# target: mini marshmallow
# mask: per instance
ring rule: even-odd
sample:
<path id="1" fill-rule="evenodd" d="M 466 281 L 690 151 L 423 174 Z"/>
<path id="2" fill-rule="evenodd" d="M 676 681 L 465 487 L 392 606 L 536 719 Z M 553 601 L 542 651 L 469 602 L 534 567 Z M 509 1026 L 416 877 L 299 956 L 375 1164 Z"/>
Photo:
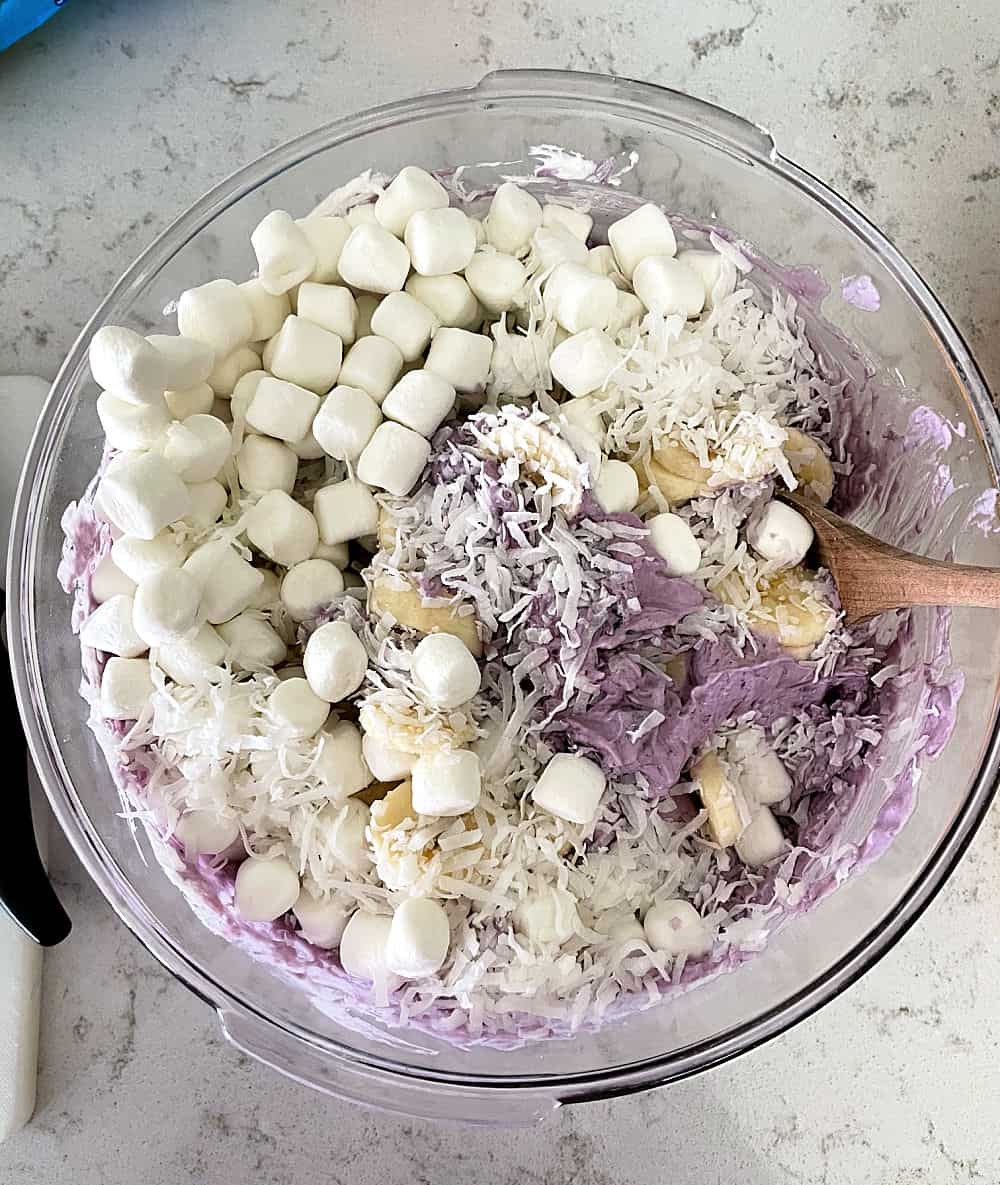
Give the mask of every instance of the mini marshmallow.
<path id="1" fill-rule="evenodd" d="M 321 746 L 312 771 L 322 782 L 330 799 L 336 803 L 342 802 L 371 784 L 373 777 L 363 755 L 361 730 L 353 723 L 346 720 L 333 720 L 320 735 Z"/>
<path id="2" fill-rule="evenodd" d="M 457 209 L 448 208 L 419 211 L 412 216 L 406 226 L 404 240 L 409 253 L 414 271 L 423 276 L 445 275 L 462 271 L 473 257 L 476 247 L 475 231 L 465 213 Z"/>
<path id="3" fill-rule="evenodd" d="M 741 789 L 753 801 L 761 805 L 770 806 L 781 802 L 789 796 L 793 787 L 792 780 L 786 768 L 773 750 L 762 742 L 756 749 L 743 755 L 738 766 L 738 778 Z"/>
<path id="4" fill-rule="evenodd" d="M 650 543 L 663 560 L 669 575 L 685 577 L 693 575 L 701 565 L 702 554 L 701 547 L 686 521 L 678 515 L 669 512 L 653 515 L 646 524 L 650 532 Z"/>
<path id="5" fill-rule="evenodd" d="M 587 267 L 596 274 L 611 278 L 618 288 L 622 289 L 627 286 L 627 282 L 620 272 L 614 252 L 610 245 L 599 245 L 588 250 Z"/>
<path id="6" fill-rule="evenodd" d="M 545 311 L 571 334 L 579 333 L 587 329 L 605 329 L 616 312 L 618 291 L 610 278 L 594 274 L 584 263 L 561 263 L 554 268 L 543 287 Z"/>
<path id="7" fill-rule="evenodd" d="M 362 482 L 388 491 L 400 497 L 408 494 L 419 478 L 430 456 L 430 445 L 422 436 L 408 428 L 387 420 L 379 426 L 358 458 L 356 469 L 357 475 Z"/>
<path id="8" fill-rule="evenodd" d="M 354 906 L 354 901 L 345 897 L 332 896 L 325 900 L 315 898 L 304 887 L 291 910 L 299 923 L 303 937 L 312 945 L 325 949 L 335 949 L 339 944 Z"/>
<path id="9" fill-rule="evenodd" d="M 291 382 L 267 376 L 259 380 L 246 413 L 247 423 L 261 433 L 289 442 L 299 441 L 310 431 L 314 417 L 320 405 L 320 397 L 313 392 Z"/>
<path id="10" fill-rule="evenodd" d="M 560 753 L 550 759 L 532 790 L 532 799 L 537 807 L 556 817 L 576 824 L 590 825 L 596 817 L 606 784 L 605 774 L 596 763 L 582 756 Z"/>
<path id="11" fill-rule="evenodd" d="M 356 461 L 382 421 L 382 413 L 373 399 L 362 389 L 340 385 L 334 388 L 325 399 L 313 422 L 313 434 L 326 454 L 340 460 Z"/>
<path id="12" fill-rule="evenodd" d="M 270 377 L 266 370 L 256 370 L 246 374 L 239 379 L 232 393 L 229 404 L 231 415 L 234 421 L 238 418 L 243 419 L 245 431 L 251 433 L 256 431 L 252 426 L 246 424 L 246 414 L 261 381 L 266 378 Z"/>
<path id="13" fill-rule="evenodd" d="M 571 396 L 584 396 L 601 388 L 621 365 L 622 353 L 609 336 L 600 329 L 589 329 L 569 337 L 554 349 L 550 358 L 550 367 L 553 376 Z"/>
<path id="14" fill-rule="evenodd" d="M 561 263 L 570 262 L 583 266 L 587 266 L 589 255 L 586 245 L 562 226 L 539 228 L 532 237 L 531 248 L 531 256 L 538 271 L 544 273 L 550 271 Z"/>
<path id="15" fill-rule="evenodd" d="M 356 798 L 351 797 L 341 804 L 328 806 L 321 812 L 318 826 L 322 835 L 324 848 L 335 863 L 348 872 L 363 873 L 373 861 L 366 839 L 366 831 L 370 818 L 368 806 Z"/>
<path id="16" fill-rule="evenodd" d="M 610 336 L 614 337 L 629 325 L 636 324 L 646 315 L 646 309 L 640 300 L 631 292 L 619 291 L 617 295 L 617 301 L 615 311 L 607 326 L 607 331 Z"/>
<path id="17" fill-rule="evenodd" d="M 553 884 L 548 884 L 528 894 L 515 910 L 512 919 L 516 931 L 530 943 L 548 945 L 565 943 L 576 932 L 580 924 L 576 898 L 567 890 Z"/>
<path id="18" fill-rule="evenodd" d="M 354 295 L 358 313 L 355 336 L 355 341 L 371 334 L 371 319 L 381 299 L 374 294 L 361 292 Z"/>
<path id="19" fill-rule="evenodd" d="M 706 308 L 712 308 L 714 304 L 713 292 L 722 275 L 723 265 L 723 256 L 715 250 L 705 250 L 689 249 L 678 252 L 676 259 L 699 275 L 704 288 L 704 303 Z"/>
<path id="20" fill-rule="evenodd" d="M 261 356 L 249 346 L 241 346 L 228 355 L 218 358 L 207 380 L 214 394 L 225 398 L 231 395 L 238 381 L 246 374 L 261 369 Z"/>
<path id="21" fill-rule="evenodd" d="M 785 838 L 777 821 L 768 806 L 760 805 L 754 814 L 750 822 L 740 835 L 735 845 L 738 856 L 744 863 L 753 867 L 763 866 L 778 857 L 785 849 Z"/>
<path id="22" fill-rule="evenodd" d="M 454 750 L 437 750 L 420 756 L 414 764 L 412 771 L 412 800 L 414 809 L 419 813 L 443 817 L 460 816 L 478 805 L 481 795 L 481 769 L 478 755 L 468 749 Z"/>
<path id="23" fill-rule="evenodd" d="M 175 682 L 185 685 L 193 685 L 203 681 L 217 682 L 222 678 L 221 664 L 225 661 L 226 649 L 224 641 L 211 625 L 205 624 L 191 637 L 157 648 L 152 657 L 156 664 Z"/>
<path id="24" fill-rule="evenodd" d="M 133 596 L 137 584 L 119 568 L 110 553 L 103 556 L 94 569 L 91 577 L 90 586 L 91 596 L 100 604 L 117 595 Z"/>
<path id="25" fill-rule="evenodd" d="M 324 559 L 334 564 L 342 571 L 348 567 L 350 555 L 347 543 L 327 544 L 321 541 L 314 550 L 312 558 Z"/>
<path id="26" fill-rule="evenodd" d="M 266 712 L 268 717 L 282 734 L 293 739 L 300 739 L 314 736 L 326 721 L 329 711 L 329 704 L 314 693 L 306 680 L 299 676 L 281 681 L 268 698 Z"/>
<path id="27" fill-rule="evenodd" d="M 114 524 L 124 533 L 151 540 L 165 527 L 191 513 L 191 498 L 183 481 L 163 458 L 154 452 L 135 456 L 121 456 L 108 466 L 100 481 L 98 491 L 102 506 Z"/>
<path id="28" fill-rule="evenodd" d="M 391 972 L 404 978 L 417 979 L 432 975 L 441 968 L 447 957 L 450 944 L 450 926 L 447 912 L 437 901 L 424 897 L 413 897 L 402 902 L 394 912 L 389 930 L 385 953 L 386 965 Z"/>
<path id="29" fill-rule="evenodd" d="M 191 524 L 201 532 L 219 521 L 228 501 L 227 489 L 218 480 L 210 479 L 203 482 L 187 483 L 192 505 L 190 513 L 183 520 Z"/>
<path id="30" fill-rule="evenodd" d="M 168 404 L 162 395 L 144 404 L 139 404 L 122 399 L 108 391 L 103 391 L 95 402 L 99 420 L 108 442 L 112 447 L 127 452 L 138 451 L 152 448 L 160 441 L 172 421 Z"/>
<path id="31" fill-rule="evenodd" d="M 410 271 L 410 256 L 406 246 L 388 231 L 378 225 L 368 224 L 355 227 L 345 244 L 338 265 L 341 279 L 353 288 L 375 293 L 385 294 L 402 289 Z"/>
<path id="32" fill-rule="evenodd" d="M 295 483 L 298 466 L 298 457 L 289 446 L 270 437 L 258 435 L 249 435 L 244 440 L 236 457 L 237 469 L 240 485 L 247 491 L 262 494 L 276 488 L 290 495 Z"/>
<path id="33" fill-rule="evenodd" d="M 184 390 L 205 383 L 215 363 L 214 351 L 206 344 L 183 336 L 154 334 L 145 339 L 163 356 L 167 367 L 166 386 L 168 390 Z"/>
<path id="34" fill-rule="evenodd" d="M 699 957 L 708 953 L 713 943 L 712 933 L 693 905 L 683 899 L 670 899 L 657 902 L 648 910 L 643 920 L 643 931 L 651 948 L 673 956 Z"/>
<path id="35" fill-rule="evenodd" d="M 171 368 L 167 357 L 141 335 L 125 327 L 107 325 L 100 328 L 91 339 L 89 350 L 90 369 L 96 383 L 123 401 L 135 404 L 156 403 L 160 401 L 167 386 Z"/>
<path id="36" fill-rule="evenodd" d="M 245 671 L 256 672 L 276 667 L 284 661 L 287 655 L 287 646 L 281 637 L 266 620 L 249 612 L 242 612 L 228 621 L 219 624 L 218 632 L 227 646 L 227 658 L 236 667 Z"/>
<path id="37" fill-rule="evenodd" d="M 754 550 L 764 559 L 778 564 L 782 567 L 790 567 L 802 562 L 812 546 L 814 539 L 814 531 L 808 520 L 794 508 L 780 501 L 772 500 L 753 516 L 747 526 L 747 538 Z"/>
<path id="38" fill-rule="evenodd" d="M 532 195 L 512 182 L 505 182 L 499 186 L 492 200 L 484 224 L 488 241 L 499 250 L 511 254 L 518 254 L 527 246 L 537 228 L 541 225 L 543 216 L 542 207 Z"/>
<path id="39" fill-rule="evenodd" d="M 342 621 L 327 623 L 315 631 L 309 638 L 304 651 L 303 664 L 307 680 L 315 693 L 328 703 L 340 702 L 359 689 L 366 677 L 368 661 L 366 649 L 349 624 Z"/>
<path id="40" fill-rule="evenodd" d="M 382 413 L 389 419 L 401 424 L 429 439 L 451 411 L 457 397 L 454 387 L 444 379 L 424 369 L 418 369 L 405 374 L 386 396 L 382 406 Z"/>
<path id="41" fill-rule="evenodd" d="M 232 444 L 232 437 L 226 425 L 212 415 L 200 414 L 189 417 L 183 421 L 172 423 L 165 433 L 158 450 L 169 465 L 185 482 L 205 482 L 216 476 L 230 456 Z"/>
<path id="42" fill-rule="evenodd" d="M 427 370 L 442 377 L 459 392 L 475 392 L 484 386 L 488 375 L 493 349 L 493 341 L 488 337 L 457 328 L 443 327 L 434 336 L 425 366 Z"/>
<path id="43" fill-rule="evenodd" d="M 291 864 L 283 858 L 263 859 L 250 856 L 240 864 L 235 877 L 235 903 L 238 912 L 243 919 L 250 922 L 269 922 L 277 919 L 289 911 L 298 899 L 300 889 L 299 878 Z"/>
<path id="44" fill-rule="evenodd" d="M 223 815 L 217 811 L 205 809 L 187 811 L 178 821 L 174 829 L 174 836 L 183 844 L 188 857 L 199 855 L 215 855 L 225 852 L 236 843 L 240 836 L 239 823 L 235 817 Z"/>
<path id="45" fill-rule="evenodd" d="M 101 677 L 100 692 L 100 708 L 102 716 L 108 719 L 137 720 L 154 692 L 149 659 L 112 657 L 107 662 Z"/>
<path id="46" fill-rule="evenodd" d="M 275 210 L 265 216 L 251 234 L 251 241 L 258 263 L 258 277 L 265 291 L 273 295 L 283 294 L 309 277 L 316 265 L 316 256 L 308 238 L 296 221 L 285 211 Z"/>
<path id="47" fill-rule="evenodd" d="M 365 202 L 355 206 L 349 210 L 345 216 L 347 223 L 352 230 L 361 226 L 378 225 L 377 219 L 375 215 L 373 202 Z"/>
<path id="48" fill-rule="evenodd" d="M 542 210 L 542 226 L 547 227 L 559 226 L 586 243 L 593 227 L 593 219 L 590 214 L 565 206 L 556 203 L 546 202 Z"/>
<path id="49" fill-rule="evenodd" d="M 479 304 L 467 281 L 458 275 L 424 276 L 413 274 L 406 282 L 405 291 L 429 308 L 442 326 L 469 329 L 475 328 L 483 319 Z"/>
<path id="50" fill-rule="evenodd" d="M 416 760 L 416 755 L 392 749 L 380 743 L 373 735 L 365 733 L 362 738 L 362 750 L 366 763 L 375 779 L 384 782 L 397 782 L 409 776 Z"/>
<path id="51" fill-rule="evenodd" d="M 199 582 L 190 572 L 183 569 L 167 569 L 150 576 L 138 584 L 133 603 L 133 623 L 136 631 L 150 647 L 176 642 L 193 633 L 205 618 L 201 608 L 201 587 Z"/>
<path id="52" fill-rule="evenodd" d="M 423 638 L 412 652 L 411 673 L 417 691 L 429 706 L 444 710 L 451 710 L 471 700 L 480 691 L 481 675 L 478 664 L 463 642 L 455 636 L 442 633 L 432 633 Z"/>
<path id="53" fill-rule="evenodd" d="M 313 508 L 322 542 L 328 545 L 340 544 L 375 532 L 378 524 L 378 506 L 370 488 L 359 481 L 349 479 L 323 487 L 315 494 Z"/>
<path id="54" fill-rule="evenodd" d="M 317 523 L 312 513 L 281 490 L 270 490 L 247 513 L 245 520 L 247 537 L 255 548 L 276 563 L 289 567 L 310 557 L 319 539 Z"/>
<path id="55" fill-rule="evenodd" d="M 259 569 L 254 569 L 259 572 L 264 579 L 247 608 L 271 611 L 280 606 L 280 582 L 275 572 L 269 569 Z"/>
<path id="56" fill-rule="evenodd" d="M 390 917 L 375 914 L 359 909 L 349 918 L 340 941 L 339 955 L 342 968 L 353 978 L 371 980 L 382 979 L 387 973 L 385 958 L 391 923 Z"/>
<path id="57" fill-rule="evenodd" d="M 637 264 L 647 256 L 674 256 L 676 252 L 676 239 L 669 220 L 663 211 L 651 203 L 647 203 L 610 225 L 608 232 L 609 242 L 614 251 L 620 270 L 625 277 L 631 280 Z"/>
<path id="58" fill-rule="evenodd" d="M 274 341 L 270 356 L 270 370 L 276 378 L 283 379 L 320 395 L 330 390 L 338 376 L 343 358 L 343 347 L 340 337 L 316 324 L 294 314 L 286 319 Z"/>
<path id="59" fill-rule="evenodd" d="M 208 383 L 203 382 L 195 386 L 180 390 L 167 390 L 164 397 L 170 415 L 177 420 L 183 420 L 190 416 L 211 414 L 215 401 L 215 395 Z"/>
<path id="60" fill-rule="evenodd" d="M 438 322 L 431 310 L 405 291 L 391 293 L 384 297 L 371 319 L 372 333 L 390 341 L 398 348 L 405 362 L 414 362 L 425 352 Z"/>
<path id="61" fill-rule="evenodd" d="M 290 567 L 281 584 L 281 600 L 289 615 L 294 621 L 301 622 L 314 615 L 321 609 L 325 608 L 344 590 L 343 578 L 339 569 L 327 560 L 311 558 Z"/>
<path id="62" fill-rule="evenodd" d="M 350 346 L 355 341 L 358 316 L 358 307 L 354 296 L 348 288 L 336 285 L 308 282 L 301 285 L 298 292 L 297 317 L 317 325 L 340 338 L 343 346 Z"/>
<path id="63" fill-rule="evenodd" d="M 164 531 L 149 540 L 128 534 L 122 536 L 113 543 L 111 553 L 112 560 L 128 578 L 137 583 L 156 572 L 181 566 L 185 557 L 183 549 L 172 532 Z"/>
<path id="64" fill-rule="evenodd" d="M 250 606 L 264 582 L 264 574 L 241 557 L 230 544 L 222 540 L 211 540 L 197 548 L 184 562 L 183 570 L 197 581 L 201 589 L 201 608 L 207 621 L 214 625 L 228 620 Z"/>
<path id="65" fill-rule="evenodd" d="M 632 512 L 639 500 L 639 488 L 638 477 L 630 465 L 618 460 L 606 460 L 602 465 L 592 491 L 597 501 L 607 513 L 619 513 Z"/>
<path id="66" fill-rule="evenodd" d="M 337 216 L 324 216 L 318 215 L 296 220 L 298 226 L 305 236 L 313 251 L 316 263 L 307 280 L 325 284 L 334 282 L 339 278 L 338 266 L 341 253 L 352 228 L 345 218 Z"/>
<path id="67" fill-rule="evenodd" d="M 316 460 L 326 456 L 325 451 L 316 439 L 311 430 L 300 441 L 292 442 L 289 446 L 300 460 Z"/>
<path id="68" fill-rule="evenodd" d="M 642 924 L 634 914 L 624 909 L 612 909 L 604 912 L 595 918 L 593 928 L 606 936 L 613 943 L 626 945 L 630 949 L 634 949 L 636 942 L 646 942 L 645 933 Z"/>
<path id="69" fill-rule="evenodd" d="M 574 426 L 583 430 L 599 444 L 604 440 L 605 425 L 597 400 L 590 395 L 564 401 L 559 407 L 559 418 Z"/>
<path id="70" fill-rule="evenodd" d="M 80 641 L 85 646 L 123 658 L 135 658 L 148 651 L 148 646 L 135 628 L 133 620 L 133 597 L 121 594 L 112 597 L 97 607 L 85 620 L 80 630 Z"/>
<path id="71" fill-rule="evenodd" d="M 494 252 L 477 252 L 465 268 L 465 278 L 472 292 L 485 309 L 494 316 L 508 311 L 524 303 L 525 286 L 527 281 L 527 272 L 523 264 L 512 256 Z"/>
<path id="72" fill-rule="evenodd" d="M 346 354 L 340 371 L 339 380 L 341 385 L 363 389 L 379 406 L 398 378 L 403 367 L 403 357 L 398 347 L 386 338 L 371 335 L 359 338 Z"/>
<path id="73" fill-rule="evenodd" d="M 447 191 L 430 173 L 416 166 L 407 166 L 400 170 L 374 204 L 374 214 L 379 224 L 398 238 L 402 238 L 407 224 L 417 212 L 447 208 L 449 201 Z"/>
<path id="74" fill-rule="evenodd" d="M 254 318 L 250 302 L 238 286 L 228 279 L 218 279 L 182 293 L 178 301 L 177 318 L 179 332 L 185 337 L 193 338 L 210 346 L 220 356 L 225 356 L 254 339 Z"/>
<path id="75" fill-rule="evenodd" d="M 258 343 L 270 338 L 278 332 L 287 316 L 291 313 L 291 303 L 288 293 L 273 294 L 267 291 L 259 279 L 252 279 L 237 286 L 251 309 L 252 319 L 251 340 Z"/>
<path id="76" fill-rule="evenodd" d="M 635 292 L 646 308 L 660 316 L 679 315 L 689 319 L 696 316 L 703 310 L 705 297 L 704 286 L 699 275 L 680 261 L 665 255 L 652 255 L 644 258 L 636 265 L 632 280 Z"/>

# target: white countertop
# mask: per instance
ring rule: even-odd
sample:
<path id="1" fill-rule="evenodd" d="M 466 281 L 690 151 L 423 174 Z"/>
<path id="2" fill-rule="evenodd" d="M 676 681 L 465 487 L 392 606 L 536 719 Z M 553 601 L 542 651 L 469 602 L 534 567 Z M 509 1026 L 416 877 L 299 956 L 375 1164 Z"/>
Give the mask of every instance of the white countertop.
<path id="1" fill-rule="evenodd" d="M 393 1 L 325 9 L 302 0 L 117 4 L 107 0 L 75 0 L 50 25 L 0 58 L 3 184 L 0 196 L 0 372 L 54 373 L 63 352 L 114 278 L 165 223 L 216 180 L 270 146 L 339 114 L 420 91 L 473 82 L 492 67 L 543 66 L 609 71 L 687 89 L 770 126 L 782 150 L 847 194 L 884 227 L 943 297 L 993 381 L 1000 384 L 1000 62 L 994 0 L 909 0 L 820 5 L 793 0 L 708 0 L 691 5 L 591 0 L 468 4 L 432 0 L 425 10 Z M 323 1099 L 251 1062 L 226 1044 L 211 1013 L 155 963 L 119 924 L 60 839 L 54 840 L 54 876 L 76 923 L 72 939 L 46 957 L 38 1112 L 32 1125 L 0 1148 L 0 1181 L 13 1185 L 295 1185 L 305 1182 L 435 1182 L 599 1185 L 640 1182 L 852 1185 L 1000 1181 L 996 1099 L 1000 1091 L 1000 815 L 995 810 L 955 877 L 907 938 L 861 983 L 793 1032 L 733 1064 L 658 1093 L 563 1110 L 539 1129 L 511 1133 L 462 1130 L 385 1117 Z"/>

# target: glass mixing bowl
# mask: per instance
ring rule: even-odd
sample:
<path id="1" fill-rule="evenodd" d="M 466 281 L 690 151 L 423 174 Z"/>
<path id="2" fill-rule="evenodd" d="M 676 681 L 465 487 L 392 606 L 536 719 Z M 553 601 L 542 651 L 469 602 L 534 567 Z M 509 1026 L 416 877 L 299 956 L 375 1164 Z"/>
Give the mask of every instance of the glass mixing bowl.
<path id="1" fill-rule="evenodd" d="M 244 953 L 206 930 L 153 861 L 145 863 L 118 812 L 118 798 L 78 697 L 81 654 L 70 628 L 70 604 L 54 577 L 62 544 L 60 513 L 83 490 L 99 461 L 102 444 L 87 362 L 87 342 L 99 325 L 119 322 L 152 331 L 179 291 L 218 276 L 245 277 L 253 266 L 248 232 L 269 208 L 306 212 L 329 190 L 368 167 L 390 172 L 411 161 L 433 169 L 475 161 L 523 162 L 534 145 L 564 145 L 596 160 L 639 152 L 638 166 L 621 176 L 622 203 L 638 193 L 703 222 L 733 227 L 779 264 L 814 264 L 836 294 L 841 277 L 867 273 L 881 292 L 881 311 L 873 316 L 831 296 L 823 311 L 888 374 L 894 374 L 958 426 L 947 457 L 958 482 L 978 491 L 993 485 L 1000 452 L 1000 426 L 978 367 L 939 302 L 895 248 L 857 210 L 777 152 L 769 134 L 737 117 L 676 92 L 614 78 L 552 72 L 491 74 L 475 87 L 401 102 L 335 122 L 279 148 L 223 182 L 168 228 L 120 280 L 76 341 L 52 389 L 26 464 L 14 519 L 10 573 L 10 639 L 17 689 L 31 748 L 53 809 L 83 863 L 122 920 L 160 961 L 215 1009 L 228 1038 L 247 1053 L 322 1091 L 415 1115 L 498 1123 L 529 1122 L 563 1103 L 649 1088 L 694 1074 L 774 1037 L 839 993 L 877 960 L 920 914 L 955 865 L 990 803 L 998 768 L 997 711 L 1000 634 L 983 611 L 958 611 L 952 619 L 952 654 L 967 678 L 954 733 L 939 759 L 928 766 L 913 815 L 885 854 L 774 937 L 765 954 L 677 999 L 596 1033 L 509 1050 L 460 1050 L 419 1034 L 346 1030 Z M 974 530 L 954 540 L 959 560 L 1000 565 L 1000 545 Z M 853 816 L 855 839 L 864 840 L 879 802 L 875 778 L 868 805 Z M 486 184 L 520 168 L 502 163 L 473 171 Z M 919 542 L 941 555 L 949 540 L 937 535 Z M 916 616 L 917 637 L 930 636 L 926 619 Z"/>

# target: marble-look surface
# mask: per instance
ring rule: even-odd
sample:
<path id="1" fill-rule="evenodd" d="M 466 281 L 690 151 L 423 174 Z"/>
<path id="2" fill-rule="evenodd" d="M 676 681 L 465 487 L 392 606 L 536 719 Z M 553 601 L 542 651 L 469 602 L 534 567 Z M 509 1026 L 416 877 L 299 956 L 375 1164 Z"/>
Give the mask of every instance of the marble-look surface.
<path id="1" fill-rule="evenodd" d="M 994 0 L 900 0 L 822 5 L 790 0 L 705 0 L 693 5 L 590 0 L 470 4 L 433 0 L 422 11 L 402 4 L 319 6 L 300 0 L 160 0 L 159 4 L 76 0 L 45 29 L 0 58 L 0 163 L 0 370 L 53 374 L 64 350 L 115 276 L 174 214 L 228 172 L 274 144 L 336 115 L 422 90 L 473 82 L 491 67 L 547 66 L 610 71 L 685 88 L 770 126 L 784 152 L 838 187 L 887 230 L 945 299 L 992 379 L 999 384 L 1000 54 Z M 3 1185 L 289 1185 L 302 1182 L 435 1182 L 599 1185 L 640 1182 L 844 1185 L 1000 1181 L 997 901 L 1000 892 L 1000 814 L 994 813 L 951 883 L 908 937 L 859 985 L 788 1035 L 732 1065 L 659 1093 L 562 1111 L 540 1129 L 510 1134 L 431 1127 L 331 1103 L 255 1065 L 224 1044 L 212 1015 L 153 962 L 114 918 L 61 841 L 54 842 L 54 873 L 76 922 L 72 941 L 47 956 L 38 1112 L 31 1126 L 0 1148 Z"/>

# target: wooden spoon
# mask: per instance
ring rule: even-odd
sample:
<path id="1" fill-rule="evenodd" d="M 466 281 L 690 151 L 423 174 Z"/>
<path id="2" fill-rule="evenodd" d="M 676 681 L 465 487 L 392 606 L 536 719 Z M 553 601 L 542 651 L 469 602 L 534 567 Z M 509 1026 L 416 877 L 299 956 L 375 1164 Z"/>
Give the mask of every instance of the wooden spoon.
<path id="1" fill-rule="evenodd" d="M 831 572 L 839 594 L 846 624 L 855 624 L 889 610 L 921 605 L 1000 607 L 1000 569 L 955 564 L 921 557 L 882 542 L 851 524 L 815 501 L 794 493 L 782 492 L 779 497 L 797 509 L 812 524 L 816 538 L 815 548 L 820 564 Z"/>

